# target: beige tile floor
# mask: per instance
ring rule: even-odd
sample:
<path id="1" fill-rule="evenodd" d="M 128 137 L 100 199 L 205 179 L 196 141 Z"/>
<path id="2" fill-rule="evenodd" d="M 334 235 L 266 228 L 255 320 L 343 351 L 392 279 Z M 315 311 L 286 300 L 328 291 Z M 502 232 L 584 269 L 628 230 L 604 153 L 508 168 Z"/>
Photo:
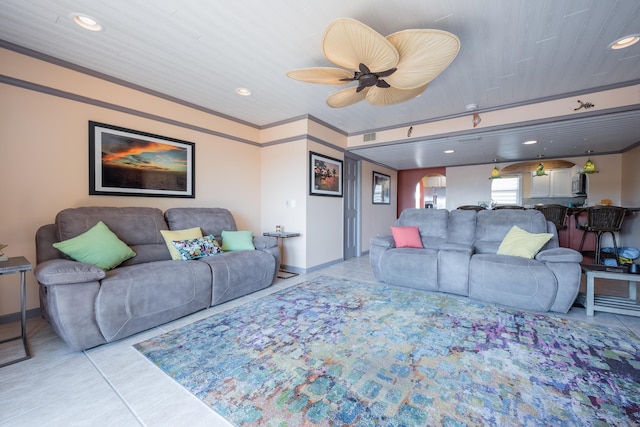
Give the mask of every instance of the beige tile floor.
<path id="1" fill-rule="evenodd" d="M 365 281 L 375 281 L 368 263 L 368 257 L 364 256 L 333 265 L 322 270 L 288 279 L 278 279 L 270 288 L 251 295 L 189 316 L 120 341 L 81 352 L 73 352 L 61 341 L 46 322 L 39 318 L 27 319 L 28 339 L 33 358 L 0 369 L 0 426 L 205 426 L 226 426 L 230 425 L 196 398 L 177 384 L 137 352 L 131 345 L 146 339 L 193 322 L 320 275 L 327 275 Z M 600 313 L 588 318 L 583 308 L 572 308 L 570 312 L 562 317 L 620 328 L 627 328 L 640 337 L 640 318 Z M 0 346 L 0 363 L 21 353 L 20 341 Z M 19 323 L 0 325 L 0 339 L 19 334 Z M 614 294 L 624 291 L 626 284 L 615 288 L 615 283 L 610 285 Z"/>

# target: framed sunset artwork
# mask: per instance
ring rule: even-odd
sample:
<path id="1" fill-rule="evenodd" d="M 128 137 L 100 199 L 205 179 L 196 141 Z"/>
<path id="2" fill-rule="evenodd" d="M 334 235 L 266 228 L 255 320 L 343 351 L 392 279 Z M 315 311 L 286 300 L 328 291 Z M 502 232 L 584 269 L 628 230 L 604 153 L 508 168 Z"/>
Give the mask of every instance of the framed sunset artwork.
<path id="1" fill-rule="evenodd" d="M 195 198 L 195 165 L 194 161 L 195 149 L 194 143 L 91 121 L 89 121 L 89 195 L 139 196 Z"/>

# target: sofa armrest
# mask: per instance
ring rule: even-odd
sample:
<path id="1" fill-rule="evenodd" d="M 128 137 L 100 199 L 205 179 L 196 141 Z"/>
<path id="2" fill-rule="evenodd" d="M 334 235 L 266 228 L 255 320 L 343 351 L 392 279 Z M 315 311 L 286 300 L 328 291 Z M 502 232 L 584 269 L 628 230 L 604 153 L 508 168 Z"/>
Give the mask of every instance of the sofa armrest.
<path id="1" fill-rule="evenodd" d="M 583 258 L 581 253 L 575 250 L 569 248 L 560 247 L 554 248 L 540 251 L 535 257 L 536 260 L 541 262 L 548 263 L 580 263 Z"/>
<path id="2" fill-rule="evenodd" d="M 395 242 L 392 236 L 388 235 L 379 235 L 371 237 L 370 242 L 371 246 L 376 245 L 374 246 L 379 246 L 383 248 L 395 248 Z"/>
<path id="3" fill-rule="evenodd" d="M 36 266 L 33 273 L 40 284 L 47 286 L 89 282 L 98 281 L 105 277 L 105 271 L 98 267 L 88 264 L 69 260 L 59 259 L 53 259 L 41 263 Z"/>
<path id="4" fill-rule="evenodd" d="M 256 249 L 261 250 L 272 248 L 278 246 L 278 241 L 276 237 L 264 236 L 253 236 L 253 242 Z"/>

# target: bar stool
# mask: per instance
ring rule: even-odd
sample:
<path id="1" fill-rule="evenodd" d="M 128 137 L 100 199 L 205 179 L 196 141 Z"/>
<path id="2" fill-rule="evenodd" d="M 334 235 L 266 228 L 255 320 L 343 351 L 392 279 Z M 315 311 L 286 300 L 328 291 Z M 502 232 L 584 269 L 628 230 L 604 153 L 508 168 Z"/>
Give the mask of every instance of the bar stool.
<path id="1" fill-rule="evenodd" d="M 541 211 L 547 220 L 553 222 L 555 225 L 557 230 L 565 229 L 567 228 L 566 221 L 567 217 L 568 207 L 562 205 L 556 204 L 547 204 L 543 205 L 538 205 L 534 207 L 537 210 Z"/>
<path id="2" fill-rule="evenodd" d="M 457 207 L 457 209 L 462 210 L 473 210 L 478 211 L 485 210 L 486 208 L 482 206 L 478 205 L 464 205 Z"/>
<path id="3" fill-rule="evenodd" d="M 610 233 L 613 239 L 615 260 L 618 265 L 618 250 L 615 232 L 619 232 L 626 212 L 626 208 L 615 206 L 594 206 L 586 209 L 588 216 L 588 222 L 585 224 L 576 224 L 577 228 L 583 230 L 583 234 L 579 250 L 579 252 L 583 253 L 583 246 L 587 232 L 591 232 L 595 233 L 596 242 L 595 245 L 595 255 L 594 264 L 601 264 L 601 238 L 604 233 Z"/>
<path id="4" fill-rule="evenodd" d="M 522 206 L 516 205 L 498 205 L 492 208 L 495 210 L 504 209 L 525 210 L 523 209 L 526 209 Z"/>

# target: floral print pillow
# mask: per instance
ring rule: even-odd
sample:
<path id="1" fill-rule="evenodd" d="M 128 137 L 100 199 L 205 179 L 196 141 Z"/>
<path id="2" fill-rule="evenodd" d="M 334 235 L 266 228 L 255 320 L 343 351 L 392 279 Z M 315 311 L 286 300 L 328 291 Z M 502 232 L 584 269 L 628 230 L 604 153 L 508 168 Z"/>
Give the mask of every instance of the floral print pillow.
<path id="1" fill-rule="evenodd" d="M 218 243 L 213 235 L 208 235 L 203 237 L 185 240 L 172 241 L 172 243 L 178 252 L 182 260 L 191 260 L 222 253 Z"/>

